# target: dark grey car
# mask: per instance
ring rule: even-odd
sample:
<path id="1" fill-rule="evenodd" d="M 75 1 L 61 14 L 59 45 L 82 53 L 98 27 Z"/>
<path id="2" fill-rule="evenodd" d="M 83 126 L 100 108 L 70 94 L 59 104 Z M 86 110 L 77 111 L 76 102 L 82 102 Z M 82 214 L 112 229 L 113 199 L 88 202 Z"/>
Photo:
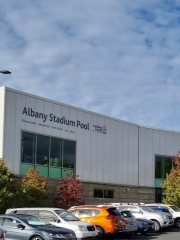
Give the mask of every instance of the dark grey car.
<path id="1" fill-rule="evenodd" d="M 27 215 L 21 215 L 15 214 L 17 215 L 0 215 L 0 228 L 7 233 L 5 233 L 5 239 L 8 240 L 54 240 L 61 239 L 66 240 L 64 239 L 73 240 L 77 240 L 75 233 L 71 230 L 64 228 L 56 227 L 35 216 Z"/>

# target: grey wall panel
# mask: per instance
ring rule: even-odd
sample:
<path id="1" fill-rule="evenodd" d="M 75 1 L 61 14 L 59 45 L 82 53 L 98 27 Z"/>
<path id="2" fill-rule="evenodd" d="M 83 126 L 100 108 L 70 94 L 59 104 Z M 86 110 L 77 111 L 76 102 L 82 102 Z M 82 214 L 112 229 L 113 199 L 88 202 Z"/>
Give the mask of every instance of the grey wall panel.
<path id="1" fill-rule="evenodd" d="M 98 182 L 103 182 L 103 170 L 104 154 L 104 142 L 106 135 L 105 135 L 101 132 L 100 131 L 97 135 L 97 174 L 96 178 Z M 104 118 L 99 116 L 98 116 L 97 120 L 98 120 L 97 122 L 98 126 L 102 127 L 103 125 L 104 127 Z"/>
<path id="2" fill-rule="evenodd" d="M 145 150 L 146 144 L 145 139 L 146 141 L 145 134 L 145 129 L 143 128 L 139 128 L 139 186 L 145 186 L 146 171 L 146 167 L 145 164 L 146 166 L 145 162 L 146 164 L 145 158 L 146 160 L 146 155 Z"/>
<path id="3" fill-rule="evenodd" d="M 160 150 L 159 154 L 165 155 L 166 149 L 166 142 L 165 138 L 166 136 L 165 135 L 165 131 L 160 131 L 160 140 L 159 145 L 160 143 Z"/>
<path id="4" fill-rule="evenodd" d="M 6 93 L 6 102 L 5 121 L 5 128 L 4 137 L 5 135 L 4 142 L 4 157 L 9 159 L 10 167 L 10 171 L 14 172 L 14 164 L 15 166 L 14 156 L 15 144 L 14 146 L 15 137 L 15 133 L 16 123 L 15 119 L 16 113 L 16 95 L 14 92 L 8 91 Z"/>
<path id="5" fill-rule="evenodd" d="M 134 169 L 133 173 L 134 173 L 133 177 L 133 181 L 134 185 L 138 185 L 139 178 L 138 180 L 139 174 L 139 154 L 138 156 L 139 152 L 139 128 L 136 126 L 135 125 L 133 129 L 134 131 L 134 152 L 133 150 L 134 154 L 133 156 L 134 164 Z"/>
<path id="6" fill-rule="evenodd" d="M 134 127 L 131 125 L 129 125 L 128 140 L 129 144 L 128 155 L 127 164 L 128 162 L 128 181 L 127 181 L 129 185 L 133 185 L 134 183 L 133 179 L 134 175 L 134 130 L 133 132 Z"/>
<path id="7" fill-rule="evenodd" d="M 38 118 L 36 118 L 35 132 L 39 133 L 40 134 L 44 134 L 44 125 L 43 127 L 44 122 L 42 121 L 44 121 L 42 117 Z M 44 100 L 36 99 L 35 109 L 35 113 L 36 112 L 44 114 Z M 31 118 L 27 116 L 27 120 L 28 119 L 30 120 Z"/>
<path id="8" fill-rule="evenodd" d="M 97 162 L 98 154 L 97 149 L 98 139 L 98 135 L 99 133 L 94 131 L 93 129 L 91 132 L 91 144 L 90 142 L 91 153 L 90 174 L 90 181 L 96 181 L 97 173 Z M 96 125 L 97 125 L 98 118 L 97 115 L 92 114 L 91 119 L 91 126 Z"/>
<path id="9" fill-rule="evenodd" d="M 152 136 L 153 132 L 152 134 L 152 129 L 146 129 L 145 139 L 146 137 L 145 144 L 145 154 L 146 152 L 145 159 L 145 186 L 152 186 L 153 170 L 152 168 L 153 164 L 152 164 L 154 160 L 153 157 L 153 151 L 152 153 L 153 147 Z"/>
<path id="10" fill-rule="evenodd" d="M 128 166 L 129 168 L 128 164 L 129 150 L 128 141 L 129 143 L 128 138 L 129 134 L 128 130 L 129 132 L 128 124 L 124 123 L 123 124 L 123 184 L 127 184 L 128 180 Z"/>
<path id="11" fill-rule="evenodd" d="M 171 132 L 167 132 L 166 130 L 165 135 L 165 155 L 171 155 L 172 153 L 172 133 Z"/>
<path id="12" fill-rule="evenodd" d="M 77 127 L 77 140 L 78 138 L 76 149 L 77 147 L 77 157 L 76 168 L 76 172 L 79 176 L 79 179 L 82 180 L 83 172 L 83 166 L 84 158 L 85 158 L 83 149 L 84 145 L 84 140 L 83 129 L 81 127 Z M 84 122 L 84 113 L 81 111 L 77 111 L 77 121 Z"/>
<path id="13" fill-rule="evenodd" d="M 117 146 L 116 142 L 117 138 L 117 133 L 116 129 L 118 128 L 116 128 L 117 122 L 115 120 L 111 120 L 110 137 L 111 137 L 110 152 L 111 153 L 110 158 L 110 183 L 114 183 L 116 182 L 117 166 Z"/>
<path id="14" fill-rule="evenodd" d="M 61 124 L 61 128 L 63 128 L 63 130 L 61 132 L 61 137 L 67 139 L 69 138 L 69 126 L 65 124 Z M 64 106 L 62 106 L 61 109 L 61 116 L 65 118 L 64 122 L 65 120 L 65 122 L 69 120 L 69 108 Z"/>
<path id="15" fill-rule="evenodd" d="M 69 108 L 69 120 L 73 123 L 70 123 L 69 128 L 69 139 L 75 140 L 76 141 L 77 136 L 76 127 L 77 119 L 76 114 L 76 110 L 72 108 Z M 75 127 L 74 125 L 75 122 Z M 83 131 L 86 132 L 88 131 Z"/>
<path id="16" fill-rule="evenodd" d="M 49 115 L 52 113 L 53 109 L 53 104 L 51 102 L 45 101 L 44 102 L 44 111 L 45 115 L 47 115 L 46 121 L 44 123 L 45 127 L 44 128 L 44 134 L 50 136 L 52 136 L 53 131 L 52 124 L 54 122 L 50 121 L 50 119 Z"/>
<path id="17" fill-rule="evenodd" d="M 21 94 L 17 95 L 16 96 L 16 107 L 15 122 L 15 126 L 16 126 L 14 130 L 15 134 L 14 145 L 14 153 L 13 157 L 14 167 L 13 173 L 18 174 L 19 174 L 20 170 L 21 154 L 21 146 L 22 138 L 21 140 L 22 134 L 22 130 L 27 130 L 31 132 L 34 132 L 34 124 L 30 123 L 26 123 L 22 120 L 24 120 L 24 115 L 23 117 L 22 112 L 25 106 L 26 98 L 24 95 L 19 95 Z M 24 128 L 27 127 L 27 129 Z"/>
<path id="18" fill-rule="evenodd" d="M 83 133 L 84 137 L 83 135 L 84 142 L 83 140 L 83 148 L 81 150 L 83 153 L 83 168 L 82 177 L 84 181 L 90 181 L 90 176 L 91 160 L 91 153 L 90 149 L 91 139 L 91 129 L 87 130 L 84 130 Z M 84 113 L 84 123 L 89 123 L 90 125 L 91 119 L 91 115 L 88 113 Z"/>
<path id="19" fill-rule="evenodd" d="M 116 178 L 116 183 L 118 184 L 123 182 L 123 137 L 122 122 L 118 122 L 117 125 L 117 133 L 116 140 L 117 156 L 117 161 Z"/>
<path id="20" fill-rule="evenodd" d="M 172 142 L 172 147 L 171 156 L 176 155 L 180 149 L 179 145 L 178 144 L 178 135 L 180 135 L 176 133 L 172 133 L 172 140 L 171 138 Z"/>
<path id="21" fill-rule="evenodd" d="M 23 130 L 30 131 L 30 132 L 34 132 L 35 130 L 35 121 L 36 123 L 35 117 L 32 117 L 25 114 L 25 107 L 28 112 L 28 108 L 32 109 L 32 116 L 35 111 L 35 108 L 36 102 L 35 98 L 30 97 L 28 96 L 17 94 L 17 99 L 16 108 L 19 113 L 17 114 L 20 115 L 22 117 L 22 121 L 25 120 L 28 122 L 25 122 Z M 20 124 L 19 119 L 17 119 L 17 124 Z M 20 125 L 18 129 L 22 127 Z"/>
<path id="22" fill-rule="evenodd" d="M 110 182 L 110 178 L 111 172 L 110 173 L 111 161 L 111 155 L 110 151 L 111 143 L 111 123 L 110 119 L 105 118 L 104 121 L 104 123 L 107 129 L 107 133 L 105 137 L 104 138 L 104 159 L 103 168 L 104 182 L 106 183 Z"/>
<path id="23" fill-rule="evenodd" d="M 63 127 L 61 127 L 61 124 L 57 122 L 53 121 L 52 122 L 52 136 L 59 138 L 61 138 L 61 132 L 63 131 Z M 57 104 L 53 104 L 52 107 L 52 113 L 54 118 L 54 115 L 60 118 L 61 118 L 61 105 Z"/>
<path id="24" fill-rule="evenodd" d="M 4 157 L 3 156 L 3 149 L 4 143 L 3 145 L 4 139 L 4 120 L 5 114 L 4 116 L 5 112 L 5 89 L 2 87 L 0 87 L 0 158 Z"/>

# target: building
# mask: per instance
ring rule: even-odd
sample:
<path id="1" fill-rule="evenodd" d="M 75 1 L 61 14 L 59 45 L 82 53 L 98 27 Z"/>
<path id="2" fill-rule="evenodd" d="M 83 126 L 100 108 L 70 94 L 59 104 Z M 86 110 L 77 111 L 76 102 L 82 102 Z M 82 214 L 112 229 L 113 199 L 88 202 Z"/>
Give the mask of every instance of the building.
<path id="1" fill-rule="evenodd" d="M 39 170 L 39 175 L 48 177 L 48 203 L 51 207 L 53 199 L 56 197 L 56 186 L 60 184 L 60 179 L 65 176 L 71 171 L 79 176 L 79 180 L 84 183 L 84 196 L 87 204 L 92 204 L 110 202 L 149 202 L 160 201 L 161 193 L 160 183 L 164 180 L 166 172 L 169 172 L 172 167 L 172 156 L 180 150 L 180 133 L 172 131 L 141 126 L 71 106 L 29 94 L 4 87 L 0 87 L 0 158 L 8 158 L 10 163 L 10 169 L 17 178 L 24 176 L 29 168 L 35 168 Z"/>

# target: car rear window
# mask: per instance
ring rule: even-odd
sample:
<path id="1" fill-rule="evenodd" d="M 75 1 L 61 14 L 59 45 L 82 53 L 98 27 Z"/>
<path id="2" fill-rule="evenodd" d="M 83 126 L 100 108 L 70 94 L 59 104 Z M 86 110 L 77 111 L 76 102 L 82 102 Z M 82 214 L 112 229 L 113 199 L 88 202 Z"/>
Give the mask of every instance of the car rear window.
<path id="1" fill-rule="evenodd" d="M 123 218 L 133 217 L 132 213 L 129 211 L 122 211 L 121 214 L 125 217 Z"/>
<path id="2" fill-rule="evenodd" d="M 107 211 L 110 215 L 119 216 L 121 215 L 119 211 L 115 208 L 111 208 L 107 209 Z"/>

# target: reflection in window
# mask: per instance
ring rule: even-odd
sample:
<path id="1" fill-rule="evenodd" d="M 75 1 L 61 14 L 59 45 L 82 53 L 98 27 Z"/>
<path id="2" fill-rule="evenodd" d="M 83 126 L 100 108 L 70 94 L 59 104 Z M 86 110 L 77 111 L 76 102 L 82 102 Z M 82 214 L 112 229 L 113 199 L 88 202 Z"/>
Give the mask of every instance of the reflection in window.
<path id="1" fill-rule="evenodd" d="M 62 167 L 62 140 L 54 138 L 51 138 L 51 143 L 50 158 L 50 164 L 51 166 L 55 166 Z"/>
<path id="2" fill-rule="evenodd" d="M 49 163 L 49 153 L 50 139 L 49 137 L 37 135 L 37 151 L 36 162 L 37 164 L 48 165 Z"/>
<path id="3" fill-rule="evenodd" d="M 34 163 L 35 159 L 35 136 L 34 134 L 26 133 L 23 132 L 22 135 L 22 141 L 21 158 L 21 162 L 28 163 Z"/>
<path id="4" fill-rule="evenodd" d="M 70 168 L 74 168 L 75 156 L 75 143 L 73 142 L 68 141 L 64 141 L 63 157 L 63 167 Z"/>
<path id="5" fill-rule="evenodd" d="M 169 174 L 172 168 L 172 158 L 164 158 L 164 178 L 166 178 L 166 174 Z"/>
<path id="6" fill-rule="evenodd" d="M 94 197 L 101 198 L 113 198 L 114 192 L 111 190 L 106 190 L 94 189 Z"/>
<path id="7" fill-rule="evenodd" d="M 155 161 L 155 178 L 163 178 L 163 158 L 159 156 L 156 156 Z"/>
<path id="8" fill-rule="evenodd" d="M 26 175 L 29 168 L 33 168 L 39 170 L 39 176 L 44 176 L 54 178 L 62 178 L 68 175 L 69 172 L 74 172 L 75 158 L 75 142 L 65 140 L 51 137 L 44 136 L 23 132 L 22 133 L 22 138 L 21 161 L 21 165 L 20 169 L 21 175 Z M 64 158 L 64 163 L 62 162 Z"/>

